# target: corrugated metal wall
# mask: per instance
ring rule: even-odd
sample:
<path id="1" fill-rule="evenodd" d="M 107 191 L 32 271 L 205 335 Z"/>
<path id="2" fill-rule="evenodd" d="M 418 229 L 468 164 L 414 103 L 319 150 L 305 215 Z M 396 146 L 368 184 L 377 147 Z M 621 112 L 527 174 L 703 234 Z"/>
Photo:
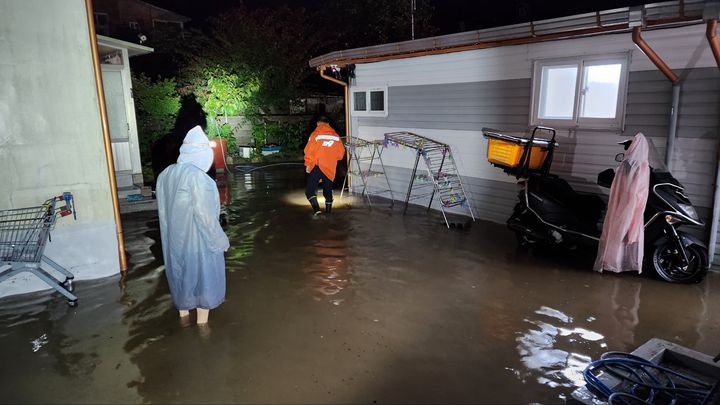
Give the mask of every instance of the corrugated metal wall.
<path id="1" fill-rule="evenodd" d="M 530 78 L 500 81 L 389 87 L 389 113 L 387 118 L 359 118 L 356 123 L 362 130 L 360 135 L 375 140 L 387 131 L 408 130 L 450 144 L 464 178 L 467 191 L 478 218 L 504 223 L 517 199 L 514 180 L 486 162 L 486 145 L 480 130 L 485 125 L 507 131 L 523 132 L 528 129 L 531 87 Z M 607 192 L 595 184 L 596 174 L 607 168 L 616 166 L 614 155 L 622 150 L 615 143 L 642 131 L 656 143 L 660 156 L 664 158 L 664 146 L 669 120 L 671 85 L 658 71 L 630 72 L 627 101 L 626 130 L 622 133 L 603 131 L 563 131 L 558 133 L 559 148 L 553 165 L 553 171 L 569 181 L 579 191 L 598 193 Z M 679 72 L 684 79 L 681 97 L 679 126 L 673 174 L 686 186 L 689 196 L 705 220 L 709 220 L 712 203 L 712 176 L 714 172 L 720 114 L 720 74 L 713 67 Z M 392 189 L 397 199 L 404 199 L 415 157 L 413 151 L 389 150 L 384 154 Z"/>
<path id="2" fill-rule="evenodd" d="M 598 193 L 607 192 L 595 184 L 597 173 L 616 164 L 613 156 L 622 150 L 615 143 L 641 131 L 653 141 L 663 159 L 669 120 L 672 85 L 633 44 L 629 33 L 548 42 L 437 55 L 357 65 L 351 88 L 388 87 L 388 116 L 384 118 L 351 117 L 352 130 L 355 135 L 368 139 L 380 139 L 385 132 L 407 130 L 450 144 L 479 218 L 502 223 L 508 217 L 516 198 L 514 179 L 486 162 L 487 144 L 480 131 L 485 125 L 509 132 L 527 132 L 530 118 L 532 64 L 534 60 L 592 55 L 629 54 L 630 58 L 625 126 L 624 131 L 566 130 L 558 132 L 559 149 L 553 164 L 553 171 L 567 179 L 579 191 Z M 689 196 L 704 219 L 710 220 L 720 120 L 720 75 L 706 40 L 704 24 L 644 32 L 644 38 L 683 80 L 673 173 L 686 187 Z M 404 199 L 414 158 L 411 151 L 387 150 L 384 156 L 396 198 Z M 707 238 L 708 229 L 698 231 L 700 236 Z"/>

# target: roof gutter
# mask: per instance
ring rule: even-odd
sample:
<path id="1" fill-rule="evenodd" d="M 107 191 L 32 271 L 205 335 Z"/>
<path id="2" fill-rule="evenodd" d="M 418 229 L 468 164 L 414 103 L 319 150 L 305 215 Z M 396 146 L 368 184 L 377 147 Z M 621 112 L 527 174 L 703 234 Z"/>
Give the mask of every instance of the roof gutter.
<path id="1" fill-rule="evenodd" d="M 329 65 L 344 66 L 352 64 L 369 63 L 459 52 L 516 45 L 521 45 L 575 38 L 604 34 L 629 32 L 633 26 L 629 17 L 619 18 L 607 18 L 597 12 L 593 23 L 582 26 L 569 26 L 556 30 L 541 27 L 541 22 L 520 25 L 523 27 L 511 26 L 507 34 L 494 32 L 476 31 L 381 45 L 338 51 L 310 59 L 310 67 L 316 68 Z M 681 13 L 679 16 L 645 19 L 645 27 L 650 28 L 681 26 L 702 23 L 702 16 L 687 15 Z M 585 21 L 590 17 L 584 16 Z M 460 34 L 462 39 L 456 38 Z"/>
<path id="2" fill-rule="evenodd" d="M 382 56 L 355 58 L 335 61 L 333 64 L 342 66 L 352 64 L 368 63 L 433 55 L 437 55 L 458 52 L 491 48 L 504 46 L 519 45 L 557 40 L 599 34 L 618 31 L 627 30 L 629 27 L 627 23 L 622 23 L 599 27 L 574 30 L 563 32 L 530 36 L 519 37 L 493 41 L 479 42 L 474 44 L 459 46 L 404 53 L 392 54 Z"/>
<path id="3" fill-rule="evenodd" d="M 118 250 L 120 271 L 124 273 L 127 269 L 127 262 L 125 254 L 125 246 L 119 206 L 119 200 L 117 190 L 117 184 L 115 175 L 113 158 L 106 105 L 97 44 L 97 39 L 94 22 L 94 18 L 92 0 L 85 0 L 88 29 L 94 76 L 101 121 L 104 149 L 106 158 L 107 168 L 110 183 L 110 187 L 118 244 Z"/>
<path id="4" fill-rule="evenodd" d="M 632 36 L 632 40 L 638 47 L 674 85 L 681 80 L 672 70 L 657 54 L 647 43 L 642 37 L 641 32 L 641 27 L 638 26 L 633 28 Z"/>

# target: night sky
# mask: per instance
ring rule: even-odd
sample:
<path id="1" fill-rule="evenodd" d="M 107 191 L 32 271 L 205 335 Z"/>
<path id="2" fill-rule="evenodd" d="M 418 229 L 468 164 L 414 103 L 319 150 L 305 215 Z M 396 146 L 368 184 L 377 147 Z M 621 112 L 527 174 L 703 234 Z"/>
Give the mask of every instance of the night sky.
<path id="1" fill-rule="evenodd" d="M 576 0 L 572 1 L 564 0 L 498 0 L 494 1 L 444 0 L 429 0 L 433 8 L 432 24 L 439 29 L 438 35 L 499 26 L 590 12 L 643 4 L 652 1 L 624 0 Z M 238 4 L 245 4 L 248 8 L 271 7 L 283 4 L 303 7 L 310 11 L 315 10 L 322 6 L 323 2 L 314 0 L 153 0 L 145 1 L 190 17 L 195 24 L 201 24 L 207 17 L 215 15 Z"/>

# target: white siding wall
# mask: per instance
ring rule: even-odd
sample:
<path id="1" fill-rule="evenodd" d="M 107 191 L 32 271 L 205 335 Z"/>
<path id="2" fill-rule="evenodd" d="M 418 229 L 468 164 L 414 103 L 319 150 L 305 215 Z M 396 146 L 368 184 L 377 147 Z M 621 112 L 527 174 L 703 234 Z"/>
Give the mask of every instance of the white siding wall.
<path id="1" fill-rule="evenodd" d="M 351 118 L 353 135 L 369 139 L 381 138 L 385 132 L 405 130 L 428 136 L 451 145 L 462 175 L 466 178 L 472 203 L 481 218 L 502 222 L 509 216 L 515 199 L 514 179 L 488 164 L 486 158 L 486 142 L 479 129 L 486 126 L 513 132 L 525 132 L 529 127 L 532 62 L 537 59 L 631 52 L 625 131 L 564 130 L 558 133 L 559 147 L 552 171 L 566 178 L 580 191 L 603 192 L 595 183 L 597 172 L 616 165 L 613 158 L 619 151 L 616 142 L 642 131 L 653 140 L 663 157 L 669 120 L 671 84 L 635 46 L 628 33 L 428 56 L 357 65 L 351 87 L 388 86 L 388 118 Z M 706 40 L 704 24 L 687 27 L 644 32 L 643 37 L 683 79 L 678 137 L 676 144 L 674 174 L 687 188 L 689 196 L 699 208 L 699 212 L 708 220 L 712 203 L 712 180 L 720 119 L 720 76 Z M 391 174 L 393 188 L 403 199 L 414 157 L 411 151 L 388 149 L 383 156 Z"/>
<path id="2" fill-rule="evenodd" d="M 356 78 L 352 85 L 360 87 L 393 86 L 476 82 L 531 78 L 533 60 L 555 58 L 628 52 L 632 51 L 630 71 L 655 70 L 655 66 L 634 46 L 630 33 L 602 35 L 592 37 L 478 50 L 362 64 L 356 65 Z M 666 62 L 672 69 L 684 69 L 716 66 L 705 35 L 705 25 L 700 25 L 643 32 L 643 37 L 649 44 Z"/>

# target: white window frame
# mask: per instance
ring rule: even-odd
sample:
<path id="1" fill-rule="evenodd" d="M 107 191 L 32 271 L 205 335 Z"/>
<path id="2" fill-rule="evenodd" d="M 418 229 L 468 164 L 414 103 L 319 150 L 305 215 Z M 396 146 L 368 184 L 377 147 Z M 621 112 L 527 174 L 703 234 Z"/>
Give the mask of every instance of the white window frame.
<path id="1" fill-rule="evenodd" d="M 532 101 L 530 119 L 530 126 L 540 125 L 558 128 L 605 129 L 616 130 L 623 130 L 627 92 L 628 70 L 630 63 L 630 53 L 623 53 L 619 54 L 581 56 L 577 57 L 556 59 L 535 60 L 533 64 L 532 91 Z M 584 67 L 609 64 L 620 63 L 621 67 L 615 118 L 584 118 L 579 116 L 580 107 L 582 100 L 582 91 L 581 86 L 583 82 L 585 71 Z M 539 117 L 540 94 L 542 85 L 541 80 L 542 68 L 551 66 L 574 65 L 578 66 L 574 98 L 572 119 L 543 119 Z"/>
<path id="2" fill-rule="evenodd" d="M 350 110 L 352 115 L 360 117 L 388 117 L 388 87 L 361 87 L 359 88 L 351 88 L 350 95 Z M 371 106 L 370 97 L 370 92 L 381 91 L 383 92 L 383 105 L 384 109 L 381 111 L 374 111 L 370 110 Z M 355 93 L 365 93 L 366 101 L 366 109 L 357 111 L 355 109 Z"/>
<path id="3" fill-rule="evenodd" d="M 93 14 L 96 30 L 96 32 L 102 35 L 110 35 L 110 17 L 108 13 L 102 12 L 94 12 Z M 106 24 L 98 24 L 98 17 L 105 17 Z"/>
<path id="4" fill-rule="evenodd" d="M 162 19 L 152 19 L 153 29 L 155 29 L 157 24 L 155 23 L 166 24 L 174 24 L 178 26 L 180 30 L 180 31 L 184 31 L 184 23 L 179 21 L 175 21 Z"/>

